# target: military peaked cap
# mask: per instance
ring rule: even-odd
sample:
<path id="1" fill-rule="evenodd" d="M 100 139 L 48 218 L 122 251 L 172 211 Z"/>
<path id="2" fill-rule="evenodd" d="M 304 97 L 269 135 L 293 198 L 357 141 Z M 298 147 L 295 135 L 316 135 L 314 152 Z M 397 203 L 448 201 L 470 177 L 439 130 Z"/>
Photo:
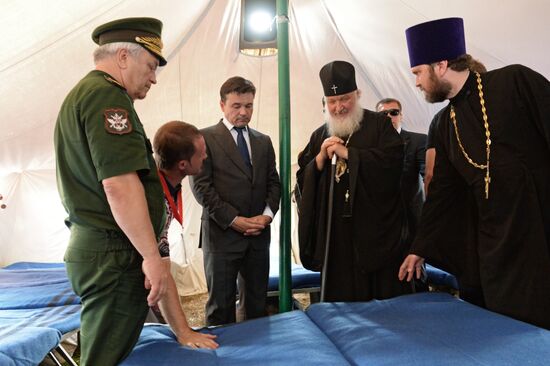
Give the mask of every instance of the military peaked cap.
<path id="1" fill-rule="evenodd" d="M 151 53 L 158 58 L 160 66 L 164 66 L 167 62 L 162 53 L 163 44 L 161 39 L 162 23 L 160 20 L 153 18 L 125 18 L 123 19 L 115 20 L 102 25 L 98 27 L 93 31 L 92 36 L 93 41 L 98 45 L 102 45 L 115 42 L 130 42 L 139 44 Z"/>

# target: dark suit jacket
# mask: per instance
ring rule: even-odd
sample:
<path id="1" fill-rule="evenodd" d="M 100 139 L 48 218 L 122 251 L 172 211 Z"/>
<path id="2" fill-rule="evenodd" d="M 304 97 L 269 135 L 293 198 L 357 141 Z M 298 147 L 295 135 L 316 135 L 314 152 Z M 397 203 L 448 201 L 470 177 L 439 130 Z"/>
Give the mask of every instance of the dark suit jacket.
<path id="1" fill-rule="evenodd" d="M 427 136 L 423 134 L 411 132 L 402 129 L 400 134 L 405 144 L 405 150 L 403 172 L 401 182 L 402 193 L 406 207 L 410 238 L 411 240 L 416 232 L 416 228 L 419 221 L 424 200 L 423 182 L 422 181 L 424 175 L 425 165 L 426 143 Z"/>
<path id="2" fill-rule="evenodd" d="M 236 216 L 250 217 L 262 214 L 267 204 L 275 215 L 279 207 L 280 191 L 280 180 L 276 169 L 275 154 L 270 137 L 248 127 L 253 170 L 252 174 L 245 164 L 238 150 L 231 133 L 221 120 L 218 124 L 201 130 L 206 142 L 208 156 L 203 165 L 203 169 L 201 173 L 191 178 L 191 186 L 194 196 L 203 208 L 201 223 L 201 246 L 205 251 L 216 252 L 240 252 L 245 250 L 249 244 L 259 247 L 268 247 L 270 242 L 270 231 L 268 226 L 259 236 L 246 237 L 229 226 Z"/>

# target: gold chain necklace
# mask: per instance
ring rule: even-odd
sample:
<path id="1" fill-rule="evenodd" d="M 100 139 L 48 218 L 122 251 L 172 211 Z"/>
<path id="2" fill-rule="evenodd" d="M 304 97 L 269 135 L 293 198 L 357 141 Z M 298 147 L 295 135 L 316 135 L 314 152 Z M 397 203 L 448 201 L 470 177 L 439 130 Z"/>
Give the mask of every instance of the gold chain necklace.
<path id="1" fill-rule="evenodd" d="M 344 174 L 347 169 L 347 165 L 346 161 L 342 158 L 338 158 L 337 160 L 335 174 L 335 180 L 338 184 L 340 180 L 340 177 Z M 348 137 L 346 141 L 344 146 L 347 147 L 350 140 L 353 134 L 353 131 Z"/>
<path id="2" fill-rule="evenodd" d="M 490 164 L 490 147 L 491 143 L 489 126 L 488 119 L 485 106 L 485 101 L 483 97 L 483 93 L 481 79 L 479 72 L 475 72 L 477 77 L 477 81 L 479 93 L 480 103 L 483 117 L 486 139 L 486 164 L 479 164 L 473 161 L 467 153 L 464 148 L 461 141 L 458 130 L 456 119 L 456 115 L 453 106 L 451 105 L 450 113 L 450 117 L 453 123 L 457 140 L 462 153 L 468 162 L 469 163 L 476 168 L 483 170 L 484 169 L 486 170 L 485 183 L 485 198 L 488 199 L 489 197 L 489 185 L 491 181 L 489 168 Z"/>

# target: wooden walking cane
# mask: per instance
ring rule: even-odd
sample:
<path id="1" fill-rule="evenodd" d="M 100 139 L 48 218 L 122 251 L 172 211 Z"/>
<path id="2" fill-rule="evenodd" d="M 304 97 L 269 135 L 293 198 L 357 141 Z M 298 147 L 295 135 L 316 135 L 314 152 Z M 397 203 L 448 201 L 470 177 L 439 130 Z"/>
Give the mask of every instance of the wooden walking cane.
<path id="1" fill-rule="evenodd" d="M 334 186 L 335 175 L 337 156 L 334 152 L 331 163 L 331 173 L 329 189 L 328 198 L 327 217 L 326 228 L 325 247 L 325 251 L 322 270 L 321 277 L 321 289 L 320 302 L 325 302 L 325 290 L 326 278 L 328 263 L 328 259 L 330 242 L 331 230 L 332 217 Z"/>

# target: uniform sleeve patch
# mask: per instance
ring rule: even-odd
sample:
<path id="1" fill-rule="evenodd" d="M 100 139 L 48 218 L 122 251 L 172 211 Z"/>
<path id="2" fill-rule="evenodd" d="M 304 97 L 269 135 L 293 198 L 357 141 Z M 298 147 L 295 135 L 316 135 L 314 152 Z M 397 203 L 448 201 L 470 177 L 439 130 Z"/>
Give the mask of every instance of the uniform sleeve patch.
<path id="1" fill-rule="evenodd" d="M 133 128 L 130 120 L 128 117 L 128 112 L 124 109 L 106 109 L 104 112 L 105 124 L 105 128 L 108 133 L 121 135 L 130 133 Z"/>

